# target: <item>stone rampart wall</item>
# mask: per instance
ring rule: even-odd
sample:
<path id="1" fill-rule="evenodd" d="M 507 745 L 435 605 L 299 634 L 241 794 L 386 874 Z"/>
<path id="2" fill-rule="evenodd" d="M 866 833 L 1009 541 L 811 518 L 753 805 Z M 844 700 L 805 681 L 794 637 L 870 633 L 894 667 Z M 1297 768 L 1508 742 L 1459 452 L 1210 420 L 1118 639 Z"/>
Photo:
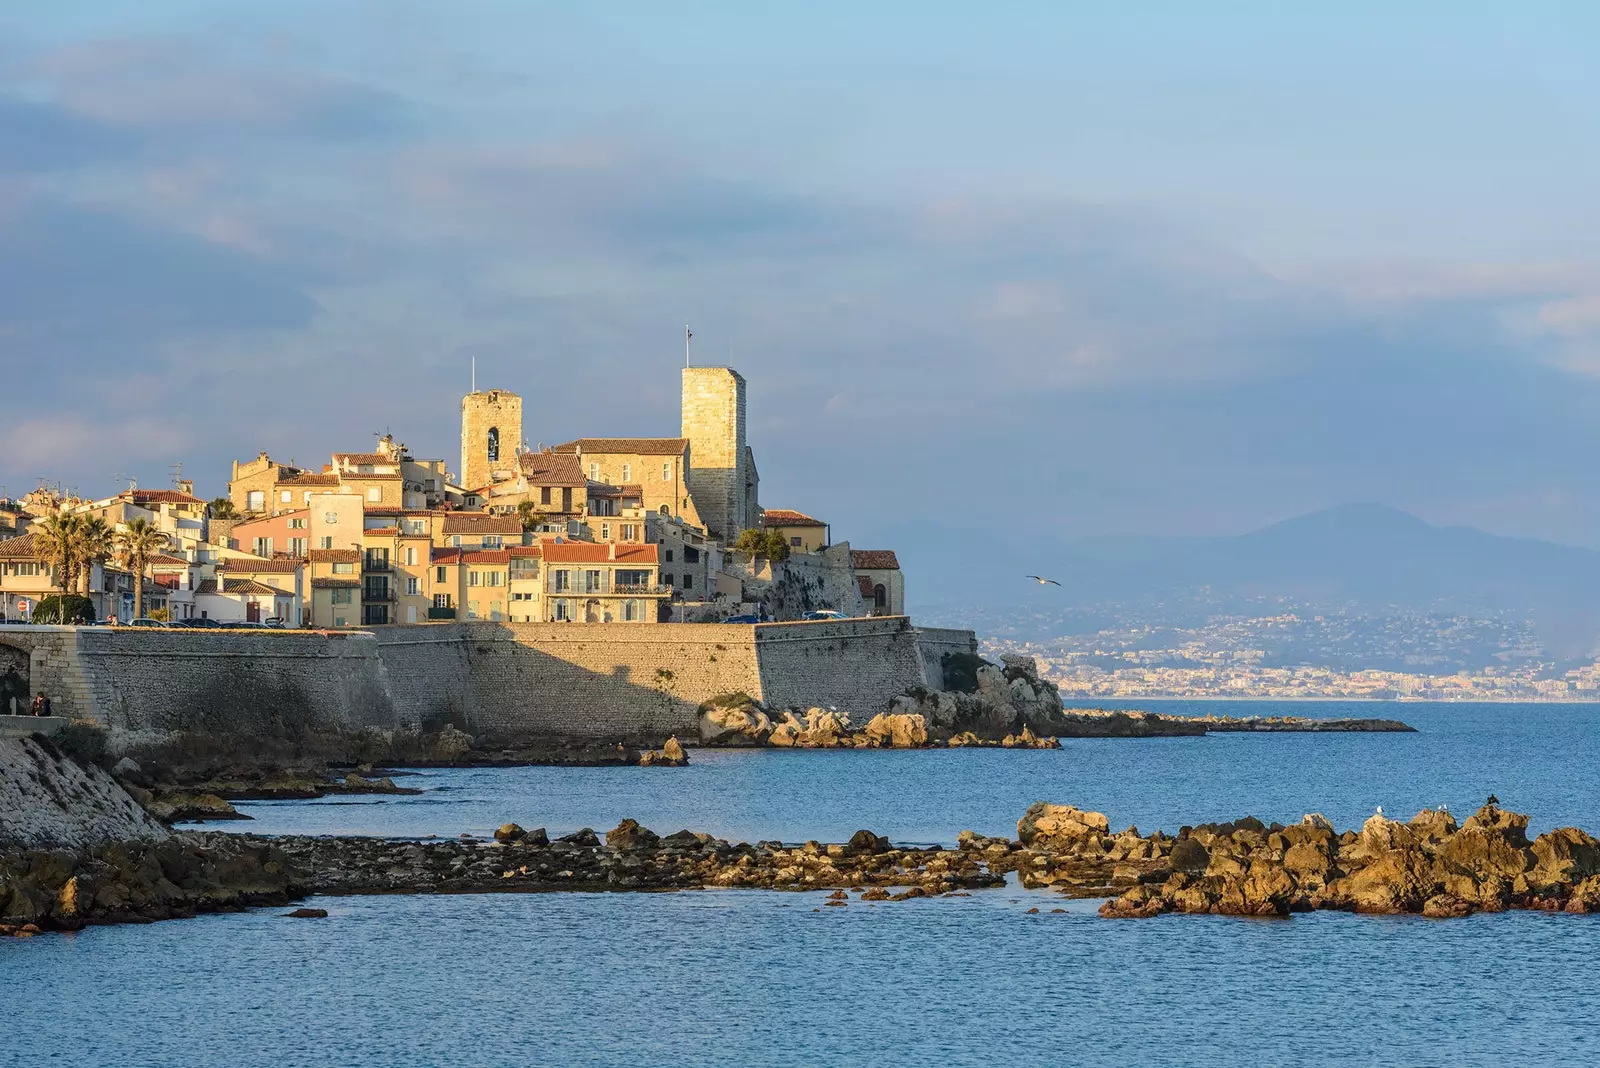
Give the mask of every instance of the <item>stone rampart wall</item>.
<path id="1" fill-rule="evenodd" d="M 956 629 L 917 627 L 917 642 L 924 672 L 924 684 L 931 689 L 940 690 L 946 688 L 943 669 L 943 659 L 946 655 L 960 653 L 977 654 L 977 641 L 973 631 Z"/>
<path id="2" fill-rule="evenodd" d="M 881 710 L 899 693 L 927 682 L 943 650 L 973 647 L 971 632 L 917 631 L 905 617 L 751 625 L 697 624 L 556 624 L 465 622 L 377 628 L 367 633 L 26 628 L 34 686 L 50 693 L 59 714 L 98 719 L 130 740 L 152 740 L 174 731 L 290 736 L 307 729 L 414 726 L 430 731 L 448 723 L 489 739 L 512 740 L 529 737 L 637 738 L 695 731 L 699 704 L 719 695 L 741 691 L 774 708 L 828 706 L 867 717 Z M 22 648 L 24 642 L 0 632 L 0 642 Z"/>

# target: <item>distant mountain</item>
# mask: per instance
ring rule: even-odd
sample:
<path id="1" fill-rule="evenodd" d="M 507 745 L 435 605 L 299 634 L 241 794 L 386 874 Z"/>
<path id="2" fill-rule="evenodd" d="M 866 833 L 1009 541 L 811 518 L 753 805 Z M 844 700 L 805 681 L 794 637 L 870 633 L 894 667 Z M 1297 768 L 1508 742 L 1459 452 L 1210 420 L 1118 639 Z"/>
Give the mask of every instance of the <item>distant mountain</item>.
<path id="1" fill-rule="evenodd" d="M 1391 611 L 1472 611 L 1530 620 L 1550 653 L 1561 656 L 1583 656 L 1600 642 L 1600 552 L 1531 539 L 1503 537 L 1464 527 L 1437 527 L 1397 509 L 1375 504 L 1354 504 L 1311 513 L 1235 537 L 1103 536 L 1069 544 L 1046 572 L 1062 582 L 1060 607 L 1075 611 L 1114 604 L 1120 617 L 1182 605 L 1186 611 L 1266 615 L 1262 601 L 1284 600 L 1325 610 L 1381 614 Z M 1013 604 L 1031 611 L 1042 607 L 1041 598 L 1020 587 Z"/>

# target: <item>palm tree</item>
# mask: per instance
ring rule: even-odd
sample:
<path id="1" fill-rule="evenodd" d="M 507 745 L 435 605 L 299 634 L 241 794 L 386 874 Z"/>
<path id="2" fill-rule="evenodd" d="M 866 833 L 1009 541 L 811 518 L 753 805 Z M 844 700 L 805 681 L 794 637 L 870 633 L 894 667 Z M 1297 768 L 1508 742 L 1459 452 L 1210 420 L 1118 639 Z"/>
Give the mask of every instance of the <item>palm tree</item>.
<path id="1" fill-rule="evenodd" d="M 133 574 L 134 588 L 134 618 L 143 618 L 143 584 L 150 557 L 169 545 L 169 536 L 143 517 L 133 519 L 117 535 L 117 546 L 123 560 Z"/>
<path id="2" fill-rule="evenodd" d="M 102 563 L 111 557 L 114 549 L 115 533 L 113 528 L 103 517 L 90 515 L 81 521 L 76 537 L 78 564 L 80 571 L 79 578 L 83 595 L 89 596 L 94 564 Z"/>
<path id="3" fill-rule="evenodd" d="M 218 519 L 239 519 L 239 513 L 230 499 L 225 496 L 220 496 L 211 500 L 207 506 L 207 514 L 209 518 Z"/>
<path id="4" fill-rule="evenodd" d="M 76 588 L 77 536 L 81 520 L 79 516 L 58 512 L 47 516 L 34 531 L 41 554 L 49 562 L 55 586 L 65 593 L 71 592 Z"/>

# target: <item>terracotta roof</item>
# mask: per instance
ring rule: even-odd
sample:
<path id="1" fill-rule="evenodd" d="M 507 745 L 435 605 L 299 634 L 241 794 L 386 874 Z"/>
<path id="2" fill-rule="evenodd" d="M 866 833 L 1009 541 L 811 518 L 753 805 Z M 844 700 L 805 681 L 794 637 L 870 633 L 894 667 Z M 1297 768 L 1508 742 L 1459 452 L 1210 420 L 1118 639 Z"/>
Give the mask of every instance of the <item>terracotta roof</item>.
<path id="1" fill-rule="evenodd" d="M 896 570 L 900 568 L 895 552 L 891 550 L 852 550 L 851 556 L 853 569 L 862 570 Z"/>
<path id="2" fill-rule="evenodd" d="M 388 537 L 398 536 L 400 532 L 398 526 L 387 526 L 383 527 L 364 528 L 362 532 L 365 535 Z"/>
<path id="3" fill-rule="evenodd" d="M 310 560 L 314 563 L 359 563 L 363 557 L 359 549 L 319 549 L 310 551 Z"/>
<path id="4" fill-rule="evenodd" d="M 341 481 L 400 481 L 403 476 L 398 473 L 381 473 L 373 472 L 369 473 L 350 471 L 341 473 Z"/>
<path id="5" fill-rule="evenodd" d="M 518 459 L 522 474 L 532 484 L 542 486 L 582 486 L 586 482 L 581 463 L 577 456 L 569 453 L 527 452 L 520 455 Z"/>
<path id="6" fill-rule="evenodd" d="M 382 453 L 334 453 L 333 458 L 336 464 L 341 463 L 356 465 L 366 464 L 371 465 L 387 465 L 398 466 L 399 462 Z"/>
<path id="7" fill-rule="evenodd" d="M 540 558 L 542 555 L 542 547 L 538 545 L 519 546 L 510 547 L 508 550 L 511 558 Z"/>
<path id="8" fill-rule="evenodd" d="M 500 550 L 486 550 L 464 551 L 461 556 L 461 562 L 465 564 L 508 564 L 511 558 L 509 550 L 502 549 Z"/>
<path id="9" fill-rule="evenodd" d="M 214 579 L 202 579 L 194 588 L 194 594 L 213 594 L 217 592 L 217 581 Z"/>
<path id="10" fill-rule="evenodd" d="M 147 558 L 148 565 L 152 567 L 190 567 L 190 561 L 165 554 L 154 554 Z"/>
<path id="11" fill-rule="evenodd" d="M 268 559 L 250 559 L 228 558 L 218 561 L 216 567 L 217 571 L 239 572 L 249 574 L 274 573 L 294 573 L 304 565 L 304 559 L 297 557 L 284 557 Z"/>
<path id="12" fill-rule="evenodd" d="M 543 558 L 549 563 L 607 563 L 630 564 L 640 566 L 657 564 L 658 558 L 657 545 L 651 544 L 564 542 L 546 541 L 542 543 Z M 611 554 L 613 544 L 616 550 L 614 560 Z"/>
<path id="13" fill-rule="evenodd" d="M 312 578 L 311 585 L 313 589 L 332 588 L 358 588 L 361 584 L 360 580 L 356 579 L 325 577 Z"/>
<path id="14" fill-rule="evenodd" d="M 764 525 L 769 527 L 778 526 L 827 526 L 824 522 L 797 511 L 782 509 L 770 509 L 764 509 L 763 518 Z"/>
<path id="15" fill-rule="evenodd" d="M 252 579 L 238 579 L 224 578 L 223 583 L 223 592 L 229 594 L 269 594 L 279 596 L 293 596 L 292 591 L 286 591 L 273 587 Z"/>
<path id="16" fill-rule="evenodd" d="M 434 547 L 429 557 L 432 563 L 458 564 L 463 551 L 458 547 Z"/>
<path id="17" fill-rule="evenodd" d="M 874 586 L 870 577 L 862 575 L 858 577 L 858 587 L 863 597 L 870 600 L 874 598 Z"/>
<path id="18" fill-rule="evenodd" d="M 119 496 L 131 499 L 135 504 L 148 503 L 162 503 L 205 504 L 203 500 L 192 495 L 175 490 L 141 490 L 135 489 L 123 492 Z"/>
<path id="19" fill-rule="evenodd" d="M 28 534 L 17 537 L 0 541 L 0 558 L 30 560 L 44 560 L 45 556 L 38 546 L 38 535 Z"/>
<path id="20" fill-rule="evenodd" d="M 338 476 L 334 474 L 316 473 L 304 473 L 292 478 L 279 480 L 278 486 L 312 487 L 317 486 L 330 487 L 339 485 Z"/>
<path id="21" fill-rule="evenodd" d="M 680 455 L 688 449 L 688 438 L 582 438 L 555 446 L 555 451 L 559 453 L 574 453 L 580 450 L 583 454 L 664 455 Z"/>
<path id="22" fill-rule="evenodd" d="M 489 534 L 522 535 L 522 525 L 520 519 L 514 516 L 497 516 L 486 513 L 454 513 L 444 517 L 442 533 L 446 535 Z"/>

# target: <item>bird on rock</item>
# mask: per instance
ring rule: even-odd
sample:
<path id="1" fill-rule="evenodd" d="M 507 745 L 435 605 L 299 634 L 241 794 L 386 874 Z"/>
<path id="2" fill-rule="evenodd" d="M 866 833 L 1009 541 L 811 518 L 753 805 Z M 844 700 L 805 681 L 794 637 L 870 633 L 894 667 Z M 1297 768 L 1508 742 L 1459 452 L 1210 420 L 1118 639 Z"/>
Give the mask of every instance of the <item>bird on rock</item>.
<path id="1" fill-rule="evenodd" d="M 1039 584 L 1051 584 L 1061 586 L 1061 583 L 1055 580 L 1035 575 L 1027 575 L 1027 577 L 1035 581 Z"/>
<path id="2" fill-rule="evenodd" d="M 1499 801 L 1498 797 L 1491 793 L 1487 798 L 1486 805 L 1498 805 Z"/>

